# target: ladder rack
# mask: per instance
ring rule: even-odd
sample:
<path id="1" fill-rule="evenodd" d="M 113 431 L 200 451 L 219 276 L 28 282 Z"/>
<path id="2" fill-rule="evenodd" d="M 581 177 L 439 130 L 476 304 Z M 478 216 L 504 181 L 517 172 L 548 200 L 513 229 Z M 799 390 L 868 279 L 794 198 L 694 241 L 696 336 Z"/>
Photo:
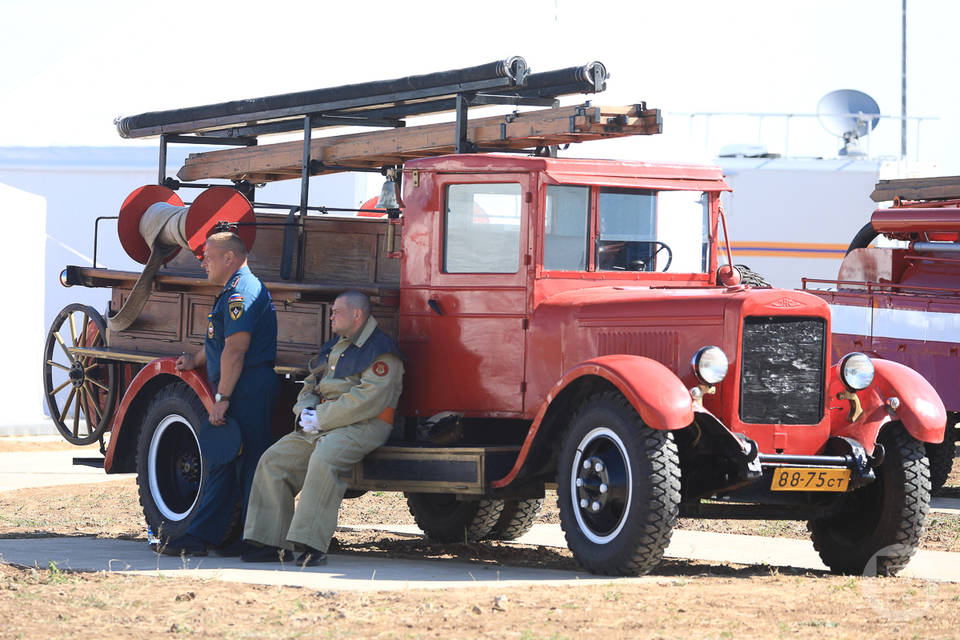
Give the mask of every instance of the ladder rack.
<path id="1" fill-rule="evenodd" d="M 641 103 L 625 107 L 593 107 L 590 103 L 560 108 L 558 96 L 597 93 L 606 89 L 607 69 L 599 62 L 532 74 L 524 58 L 516 56 L 482 65 L 415 76 L 148 113 L 116 119 L 119 135 L 130 138 L 160 136 L 159 182 L 172 188 L 205 186 L 191 182 L 202 179 L 229 179 L 252 200 L 253 184 L 297 178 L 304 181 L 301 205 L 305 206 L 308 177 L 340 171 L 385 171 L 410 159 L 452 153 L 507 151 L 554 155 L 557 145 L 604 138 L 662 132 L 660 112 Z M 191 154 L 177 174 L 184 184 L 166 175 L 167 146 L 171 143 L 228 146 L 236 148 Z M 469 106 L 504 105 L 542 108 L 490 118 L 468 120 Z M 407 127 L 406 118 L 453 111 L 454 122 Z M 350 126 L 379 127 L 378 131 L 314 138 L 313 130 Z M 302 142 L 260 145 L 260 136 L 303 131 Z"/>
<path id="2" fill-rule="evenodd" d="M 517 113 L 467 121 L 467 134 L 476 151 L 543 150 L 549 146 L 622 136 L 661 133 L 662 122 L 659 110 L 646 108 L 641 104 L 624 107 L 600 107 L 587 104 Z M 456 153 L 455 123 L 443 123 L 312 139 L 309 149 L 309 175 L 318 175 L 351 169 L 377 169 L 397 165 L 414 158 Z M 216 178 L 262 183 L 302 177 L 305 156 L 302 142 L 292 142 L 191 154 L 177 174 L 184 181 Z"/>

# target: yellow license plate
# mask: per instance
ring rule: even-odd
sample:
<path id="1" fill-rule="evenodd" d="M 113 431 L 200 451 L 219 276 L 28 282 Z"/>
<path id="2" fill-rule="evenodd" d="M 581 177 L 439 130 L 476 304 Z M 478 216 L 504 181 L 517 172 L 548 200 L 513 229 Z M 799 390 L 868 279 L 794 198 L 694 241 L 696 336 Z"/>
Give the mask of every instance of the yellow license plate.
<path id="1" fill-rule="evenodd" d="M 846 491 L 851 475 L 851 470 L 837 468 L 831 469 L 815 468 L 786 467 L 775 469 L 770 487 L 772 491 L 813 491 L 842 492 Z"/>

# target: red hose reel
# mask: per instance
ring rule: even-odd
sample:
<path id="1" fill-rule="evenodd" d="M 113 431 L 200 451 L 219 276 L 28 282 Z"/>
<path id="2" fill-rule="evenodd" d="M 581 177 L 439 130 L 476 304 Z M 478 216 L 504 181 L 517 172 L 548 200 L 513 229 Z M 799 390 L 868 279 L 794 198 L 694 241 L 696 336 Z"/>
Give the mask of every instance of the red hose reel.
<path id="1" fill-rule="evenodd" d="M 256 234 L 253 208 L 249 201 L 234 189 L 226 186 L 216 186 L 208 188 L 201 192 L 188 207 L 184 207 L 182 199 L 172 190 L 162 185 L 146 185 L 135 190 L 127 197 L 120 208 L 118 224 L 118 234 L 122 247 L 131 258 L 142 264 L 147 264 L 152 250 L 141 234 L 141 223 L 153 205 L 163 203 L 182 208 L 185 221 L 180 221 L 184 242 L 198 259 L 202 260 L 206 239 L 219 223 L 239 224 L 236 231 L 249 252 L 252 248 Z M 179 248 L 166 258 L 165 262 L 171 261 L 179 252 Z"/>

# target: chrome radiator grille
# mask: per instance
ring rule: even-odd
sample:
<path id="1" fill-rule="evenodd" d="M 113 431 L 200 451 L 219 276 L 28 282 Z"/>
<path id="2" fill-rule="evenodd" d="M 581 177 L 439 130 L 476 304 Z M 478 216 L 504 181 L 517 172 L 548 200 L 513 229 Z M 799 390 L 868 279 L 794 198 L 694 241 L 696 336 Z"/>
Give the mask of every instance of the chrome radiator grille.
<path id="1" fill-rule="evenodd" d="M 769 316 L 765 317 L 747 317 L 744 321 L 741 357 L 740 398 L 740 419 L 747 423 L 790 424 L 816 424 L 822 419 L 824 408 L 825 364 L 825 320 L 818 318 Z"/>

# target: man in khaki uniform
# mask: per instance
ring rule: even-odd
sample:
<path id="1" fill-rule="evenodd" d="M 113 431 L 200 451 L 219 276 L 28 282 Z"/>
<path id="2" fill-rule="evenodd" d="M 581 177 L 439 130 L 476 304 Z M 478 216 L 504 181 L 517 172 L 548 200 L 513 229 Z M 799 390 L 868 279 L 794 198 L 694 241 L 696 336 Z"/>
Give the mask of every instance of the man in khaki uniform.
<path id="1" fill-rule="evenodd" d="M 298 421 L 296 430 L 279 440 L 263 454 L 256 470 L 245 523 L 244 538 L 251 546 L 242 557 L 247 562 L 290 560 L 294 549 L 302 549 L 297 564 L 313 566 L 326 563 L 326 552 L 335 530 L 339 507 L 346 489 L 346 482 L 340 477 L 368 453 L 385 443 L 392 429 L 395 409 L 401 392 L 403 364 L 394 340 L 380 329 L 371 314 L 369 300 L 360 292 L 347 292 L 337 298 L 331 310 L 331 329 L 336 336 L 322 347 L 293 409 Z M 294 508 L 296 494 L 301 492 L 299 504 Z"/>

